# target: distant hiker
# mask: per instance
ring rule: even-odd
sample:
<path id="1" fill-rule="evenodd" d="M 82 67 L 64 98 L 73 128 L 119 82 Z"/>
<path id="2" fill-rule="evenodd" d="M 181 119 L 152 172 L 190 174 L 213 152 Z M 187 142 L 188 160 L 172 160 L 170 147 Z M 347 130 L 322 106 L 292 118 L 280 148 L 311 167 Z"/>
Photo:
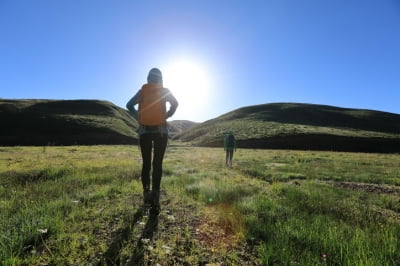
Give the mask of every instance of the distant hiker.
<path id="1" fill-rule="evenodd" d="M 158 216 L 160 209 L 160 205 L 159 201 L 163 159 L 167 144 L 168 136 L 168 132 L 166 119 L 170 117 L 175 113 L 178 103 L 176 99 L 167 88 L 163 87 L 162 73 L 159 69 L 154 68 L 150 70 L 147 79 L 147 84 L 144 84 L 140 90 L 129 101 L 126 106 L 127 108 L 138 121 L 139 125 L 138 133 L 139 135 L 139 143 L 143 160 L 141 176 L 143 191 L 144 205 L 151 205 L 150 213 Z M 151 164 L 153 167 L 151 185 L 150 189 L 150 176 Z M 166 102 L 169 102 L 170 108 L 166 112 Z M 133 107 L 138 103 L 138 111 Z M 153 162 L 152 159 L 152 149 L 154 149 Z"/>
<path id="2" fill-rule="evenodd" d="M 224 149 L 226 152 L 226 164 L 228 167 L 232 167 L 232 162 L 233 156 L 234 150 L 235 152 L 237 148 L 236 144 L 236 140 L 232 132 L 233 131 L 229 131 L 227 136 L 225 137 L 224 144 Z"/>

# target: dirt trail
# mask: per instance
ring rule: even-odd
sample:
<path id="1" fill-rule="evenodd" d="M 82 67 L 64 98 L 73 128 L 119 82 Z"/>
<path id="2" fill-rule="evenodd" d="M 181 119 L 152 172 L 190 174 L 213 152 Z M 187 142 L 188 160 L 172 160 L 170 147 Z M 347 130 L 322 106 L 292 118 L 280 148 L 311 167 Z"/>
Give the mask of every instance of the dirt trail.
<path id="1" fill-rule="evenodd" d="M 382 185 L 366 183 L 346 182 L 327 182 L 332 184 L 335 186 L 348 189 L 367 192 L 373 193 L 384 194 L 391 194 L 400 193 L 400 188 L 395 186 Z"/>
<path id="2" fill-rule="evenodd" d="M 215 219 L 210 211 L 201 211 L 195 206 L 172 200 L 163 190 L 161 196 L 161 202 L 162 210 L 159 216 L 151 216 L 146 208 L 140 207 L 132 214 L 124 218 L 123 226 L 119 228 L 113 233 L 107 249 L 98 265 L 220 265 L 224 264 L 233 265 L 259 265 L 252 249 L 243 241 L 233 246 L 229 243 L 225 245 L 215 246 L 215 240 L 217 236 L 221 240 L 231 241 L 234 234 L 227 233 L 218 224 L 210 221 Z M 135 194 L 134 204 L 140 204 L 142 198 Z"/>

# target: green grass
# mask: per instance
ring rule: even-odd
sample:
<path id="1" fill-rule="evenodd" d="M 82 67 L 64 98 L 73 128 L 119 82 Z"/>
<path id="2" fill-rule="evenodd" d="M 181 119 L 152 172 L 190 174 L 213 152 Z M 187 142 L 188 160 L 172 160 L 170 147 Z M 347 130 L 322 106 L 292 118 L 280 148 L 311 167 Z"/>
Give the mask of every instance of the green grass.
<path id="1" fill-rule="evenodd" d="M 399 138 L 399 134 L 362 130 L 351 128 L 341 128 L 313 125 L 306 125 L 291 123 L 284 123 L 269 121 L 265 121 L 250 119 L 235 119 L 216 123 L 211 123 L 211 122 L 198 125 L 183 133 L 178 137 L 184 141 L 192 141 L 198 144 L 221 140 L 228 131 L 233 130 L 238 140 L 245 140 L 250 138 L 259 139 L 277 136 L 286 136 L 300 134 L 320 134 L 350 137 L 357 137 L 366 138 L 370 137 L 389 138 Z"/>
<path id="2" fill-rule="evenodd" d="M 268 150 L 239 150 L 235 153 L 232 170 L 224 167 L 224 149 L 184 147 L 171 145 L 167 151 L 164 163 L 161 200 L 162 209 L 156 230 L 149 225 L 151 220 L 141 208 L 142 194 L 140 177 L 141 161 L 137 146 L 5 147 L 0 147 L 0 260 L 5 265 L 28 265 L 49 264 L 58 265 L 110 263 L 134 265 L 140 262 L 146 265 L 193 265 L 212 263 L 263 265 L 400 265 L 400 156 L 393 154 L 377 154 Z"/>
<path id="3" fill-rule="evenodd" d="M 0 144 L 13 146 L 18 145 L 55 145 L 88 144 L 124 144 L 137 142 L 137 134 L 135 130 L 138 126 L 136 120 L 125 110 L 115 105 L 110 102 L 97 100 L 0 100 L 0 117 L 3 126 L 6 130 L 0 131 Z"/>
<path id="4" fill-rule="evenodd" d="M 246 147 L 292 149 L 301 149 L 345 151 L 396 152 L 400 150 L 399 142 L 400 136 L 400 115 L 370 110 L 354 109 L 349 109 L 323 105 L 291 103 L 272 103 L 251 106 L 240 108 L 195 126 L 177 135 L 176 139 L 192 143 L 199 146 L 216 147 L 223 145 L 223 140 L 228 130 L 233 132 L 241 147 Z M 316 140 L 315 135 L 324 139 L 320 142 Z M 276 138 L 285 140 L 278 142 Z"/>
<path id="5" fill-rule="evenodd" d="M 256 215 L 250 219 L 251 236 L 264 240 L 260 246 L 262 259 L 265 264 L 281 263 L 279 264 L 298 263 L 302 265 L 315 265 L 323 262 L 325 253 L 328 264 L 363 265 L 378 265 L 393 264 L 400 259 L 398 252 L 398 237 L 399 231 L 398 222 L 391 222 L 370 207 L 375 205 L 367 205 L 357 196 L 332 189 L 329 185 L 316 184 L 311 182 L 298 188 L 279 185 L 273 186 L 275 195 L 282 197 L 278 200 L 273 198 L 262 198 L 258 199 Z"/>

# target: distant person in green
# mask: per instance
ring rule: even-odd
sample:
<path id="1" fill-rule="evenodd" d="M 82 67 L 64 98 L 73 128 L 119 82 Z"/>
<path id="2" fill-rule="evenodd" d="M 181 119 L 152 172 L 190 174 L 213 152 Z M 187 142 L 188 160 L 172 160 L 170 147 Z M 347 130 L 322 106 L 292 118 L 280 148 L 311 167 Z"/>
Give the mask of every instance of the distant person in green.
<path id="1" fill-rule="evenodd" d="M 225 137 L 224 144 L 224 149 L 226 152 L 226 165 L 231 168 L 232 166 L 232 162 L 233 156 L 234 150 L 235 152 L 237 148 L 236 144 L 236 140 L 232 132 L 233 131 L 229 131 L 227 136 Z"/>

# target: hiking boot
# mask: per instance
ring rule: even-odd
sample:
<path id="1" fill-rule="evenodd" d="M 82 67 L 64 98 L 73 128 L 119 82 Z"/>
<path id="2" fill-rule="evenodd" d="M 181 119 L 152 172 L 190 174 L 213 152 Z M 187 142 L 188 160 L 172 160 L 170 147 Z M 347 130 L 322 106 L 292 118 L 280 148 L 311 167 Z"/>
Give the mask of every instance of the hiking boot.
<path id="1" fill-rule="evenodd" d="M 152 194 L 150 190 L 144 190 L 143 193 L 144 206 L 150 207 L 152 202 Z"/>
<path id="2" fill-rule="evenodd" d="M 155 215 L 159 215 L 160 209 L 160 205 L 159 201 L 160 195 L 160 191 L 152 191 L 152 195 L 151 204 L 150 214 Z"/>

